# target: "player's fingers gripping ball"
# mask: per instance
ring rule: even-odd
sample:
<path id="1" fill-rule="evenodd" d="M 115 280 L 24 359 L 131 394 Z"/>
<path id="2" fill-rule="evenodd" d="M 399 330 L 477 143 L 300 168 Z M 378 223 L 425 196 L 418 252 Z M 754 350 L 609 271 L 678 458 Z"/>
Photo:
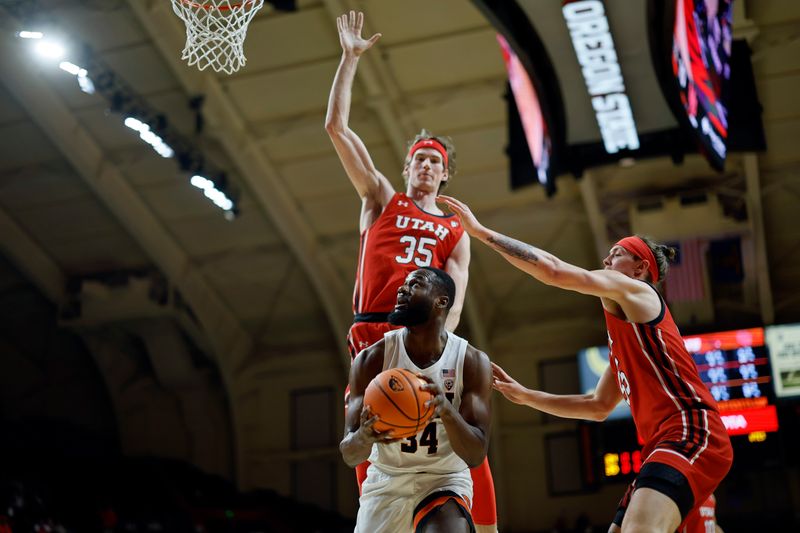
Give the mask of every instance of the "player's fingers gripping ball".
<path id="1" fill-rule="evenodd" d="M 397 368 L 393 368 L 382 372 L 375 377 L 366 389 L 364 397 L 364 405 L 371 407 L 371 414 L 380 416 L 372 428 L 379 432 L 392 431 L 393 438 L 406 438 L 415 435 L 422 430 L 435 413 L 435 408 L 433 404 L 426 406 L 426 402 L 435 398 L 430 392 L 422 390 L 421 386 L 426 383 L 409 370 Z"/>

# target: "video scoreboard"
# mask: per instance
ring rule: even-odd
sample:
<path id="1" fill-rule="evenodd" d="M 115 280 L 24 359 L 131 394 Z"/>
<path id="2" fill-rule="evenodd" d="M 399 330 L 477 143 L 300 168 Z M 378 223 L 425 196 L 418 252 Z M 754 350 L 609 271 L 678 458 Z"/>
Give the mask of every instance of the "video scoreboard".
<path id="1" fill-rule="evenodd" d="M 717 402 L 724 423 L 729 435 L 742 435 L 761 432 L 772 432 L 778 429 L 777 412 L 774 403 L 774 391 L 769 356 L 765 345 L 763 327 L 683 337 L 686 347 L 692 355 L 701 378 Z"/>

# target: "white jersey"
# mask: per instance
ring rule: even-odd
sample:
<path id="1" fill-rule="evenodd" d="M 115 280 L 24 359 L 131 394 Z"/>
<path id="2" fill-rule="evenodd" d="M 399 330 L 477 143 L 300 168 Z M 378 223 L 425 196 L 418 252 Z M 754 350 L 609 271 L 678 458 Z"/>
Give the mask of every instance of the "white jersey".
<path id="1" fill-rule="evenodd" d="M 440 474 L 447 474 L 466 471 L 469 466 L 453 450 L 446 431 L 440 418 L 435 416 L 416 436 L 389 444 L 373 444 L 369 461 L 379 469 L 390 474 L 421 472 Z M 468 345 L 466 340 L 448 332 L 448 339 L 441 357 L 429 367 L 421 369 L 412 362 L 406 351 L 404 341 L 408 330 L 404 328 L 388 332 L 384 335 L 385 345 L 383 369 L 396 368 L 404 368 L 426 376 L 439 385 L 457 411 L 460 407 L 463 388 L 463 368 L 466 349 Z"/>

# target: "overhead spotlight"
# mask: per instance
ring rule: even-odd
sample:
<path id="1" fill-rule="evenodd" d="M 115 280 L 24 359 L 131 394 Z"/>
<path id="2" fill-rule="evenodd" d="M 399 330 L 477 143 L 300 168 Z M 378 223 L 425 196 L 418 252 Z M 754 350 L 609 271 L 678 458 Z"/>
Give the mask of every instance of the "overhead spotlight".
<path id="1" fill-rule="evenodd" d="M 68 61 L 63 61 L 59 63 L 59 68 L 75 76 L 85 76 L 89 73 L 85 69 Z"/>
<path id="2" fill-rule="evenodd" d="M 124 125 L 138 132 L 141 139 L 148 143 L 160 155 L 165 158 L 170 158 L 174 156 L 174 151 L 159 136 L 150 130 L 150 126 L 134 117 L 127 117 L 124 121 Z"/>
<path id="3" fill-rule="evenodd" d="M 88 76 L 88 70 L 68 61 L 63 61 L 59 63 L 59 68 L 77 77 L 79 86 L 83 92 L 90 94 L 94 94 L 95 90 L 94 84 Z"/>
<path id="4" fill-rule="evenodd" d="M 200 189 L 205 189 L 208 187 L 213 187 L 213 182 L 202 176 L 198 175 L 193 175 L 190 180 L 190 184 Z"/>
<path id="5" fill-rule="evenodd" d="M 66 54 L 66 50 L 63 45 L 55 41 L 47 40 L 42 40 L 35 45 L 35 51 L 42 56 L 49 59 L 60 59 Z"/>
<path id="6" fill-rule="evenodd" d="M 77 80 L 78 78 L 78 83 L 80 88 L 84 93 L 91 94 L 95 94 L 95 88 L 94 84 L 90 78 L 86 75 L 78 75 Z"/>
<path id="7" fill-rule="evenodd" d="M 42 39 L 44 36 L 43 32 L 37 31 L 22 30 L 17 33 L 17 37 L 24 39 Z"/>
<path id="8" fill-rule="evenodd" d="M 205 196 L 211 200 L 216 206 L 226 211 L 226 220 L 232 220 L 236 215 L 234 204 L 232 200 L 228 198 L 224 192 L 218 189 L 214 181 L 197 174 L 190 177 L 190 183 L 194 186 L 202 190 Z"/>

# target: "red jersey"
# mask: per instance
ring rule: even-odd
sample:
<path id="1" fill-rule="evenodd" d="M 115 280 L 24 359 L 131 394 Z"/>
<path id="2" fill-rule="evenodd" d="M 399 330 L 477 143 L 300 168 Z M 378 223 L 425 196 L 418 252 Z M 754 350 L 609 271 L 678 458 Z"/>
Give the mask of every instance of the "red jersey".
<path id="1" fill-rule="evenodd" d="M 358 314 L 391 312 L 396 302 L 397 291 L 409 273 L 421 267 L 428 266 L 443 269 L 453 250 L 463 234 L 463 228 L 456 215 L 435 215 L 425 212 L 403 193 L 395 193 L 373 225 L 361 234 L 358 266 L 353 301 L 353 311 Z"/>
<path id="2" fill-rule="evenodd" d="M 644 324 L 631 323 L 604 310 L 609 338 L 609 360 L 624 399 L 630 406 L 638 433 L 644 443 L 643 454 L 648 457 L 655 446 L 681 456 L 692 464 L 709 445 L 709 417 L 718 418 L 716 403 L 699 376 L 694 361 L 686 349 L 682 338 L 668 308 L 659 294 L 662 308 L 661 314 L 654 321 Z"/>
<path id="3" fill-rule="evenodd" d="M 678 530 L 679 533 L 716 533 L 716 519 L 715 515 L 716 499 L 712 493 L 701 505 L 696 507 L 688 514 L 683 523 Z"/>

